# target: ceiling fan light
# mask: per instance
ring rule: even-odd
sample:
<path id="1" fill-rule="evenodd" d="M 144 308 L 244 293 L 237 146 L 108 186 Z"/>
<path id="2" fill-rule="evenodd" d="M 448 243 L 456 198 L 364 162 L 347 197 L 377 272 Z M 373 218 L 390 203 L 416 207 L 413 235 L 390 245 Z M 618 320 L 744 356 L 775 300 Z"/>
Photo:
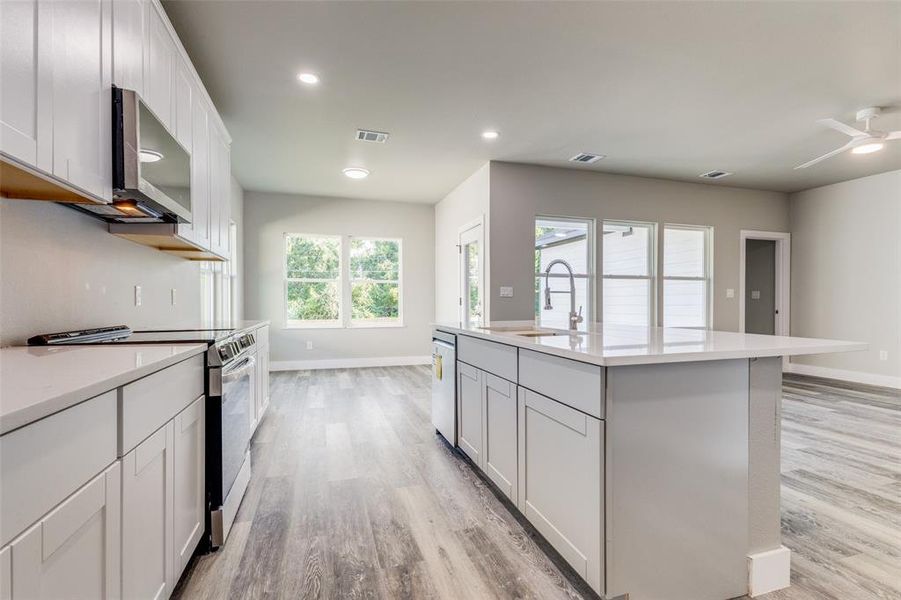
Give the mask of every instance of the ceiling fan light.
<path id="1" fill-rule="evenodd" d="M 867 154 L 879 151 L 884 147 L 884 143 L 880 141 L 872 141 L 856 146 L 850 151 L 855 154 Z"/>

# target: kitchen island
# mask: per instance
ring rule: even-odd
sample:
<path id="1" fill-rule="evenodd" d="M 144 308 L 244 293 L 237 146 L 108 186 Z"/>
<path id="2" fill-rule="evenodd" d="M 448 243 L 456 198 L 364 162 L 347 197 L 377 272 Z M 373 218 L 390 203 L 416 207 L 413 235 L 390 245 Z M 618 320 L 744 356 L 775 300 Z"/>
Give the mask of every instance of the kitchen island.
<path id="1" fill-rule="evenodd" d="M 545 328 L 530 322 L 495 322 L 481 327 L 442 322 L 433 328 L 456 335 L 457 428 L 454 442 L 602 598 L 640 600 L 723 600 L 746 594 L 757 595 L 789 586 L 790 551 L 780 544 L 780 427 L 782 356 L 866 350 L 866 344 L 836 341 L 686 329 L 590 324 L 580 332 Z"/>

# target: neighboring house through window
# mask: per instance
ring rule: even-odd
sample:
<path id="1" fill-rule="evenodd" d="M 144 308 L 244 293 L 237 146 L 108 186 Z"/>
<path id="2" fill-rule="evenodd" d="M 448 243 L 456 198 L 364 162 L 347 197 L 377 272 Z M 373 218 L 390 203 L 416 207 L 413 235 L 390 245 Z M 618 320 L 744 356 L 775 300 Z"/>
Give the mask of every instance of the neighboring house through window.
<path id="1" fill-rule="evenodd" d="M 666 224 L 664 228 L 663 247 L 663 325 L 669 327 L 709 328 L 711 324 L 711 289 L 712 259 L 711 248 L 712 228 L 703 226 L 690 226 Z"/>
<path id="2" fill-rule="evenodd" d="M 652 223 L 623 221 L 603 221 L 603 323 L 654 326 L 656 278 L 655 259 L 655 241 L 656 225 Z"/>
<path id="3" fill-rule="evenodd" d="M 576 295 L 576 312 L 581 306 L 585 324 L 593 320 L 594 272 L 594 220 L 557 217 L 536 217 L 535 224 L 535 314 L 542 324 L 563 327 L 569 327 L 570 298 L 565 294 L 552 294 L 552 309 L 544 308 L 545 269 L 554 259 L 563 259 L 571 266 L 574 272 Z M 563 266 L 556 265 L 550 275 L 550 287 L 552 291 L 570 291 L 569 274 Z"/>

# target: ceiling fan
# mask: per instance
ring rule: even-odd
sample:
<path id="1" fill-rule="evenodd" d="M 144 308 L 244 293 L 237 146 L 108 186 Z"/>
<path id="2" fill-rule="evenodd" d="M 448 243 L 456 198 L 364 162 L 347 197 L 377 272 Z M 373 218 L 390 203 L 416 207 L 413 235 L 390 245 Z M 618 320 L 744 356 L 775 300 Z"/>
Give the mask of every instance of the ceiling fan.
<path id="1" fill-rule="evenodd" d="M 884 132 L 870 128 L 870 121 L 876 118 L 881 114 L 881 109 L 877 107 L 870 107 L 859 110 L 856 114 L 856 121 L 865 123 L 864 129 L 861 130 L 831 118 L 818 120 L 819 123 L 852 137 L 847 143 L 841 147 L 796 167 L 795 169 L 807 168 L 824 160 L 848 150 L 856 154 L 865 154 L 881 150 L 887 141 L 901 139 L 901 131 Z"/>

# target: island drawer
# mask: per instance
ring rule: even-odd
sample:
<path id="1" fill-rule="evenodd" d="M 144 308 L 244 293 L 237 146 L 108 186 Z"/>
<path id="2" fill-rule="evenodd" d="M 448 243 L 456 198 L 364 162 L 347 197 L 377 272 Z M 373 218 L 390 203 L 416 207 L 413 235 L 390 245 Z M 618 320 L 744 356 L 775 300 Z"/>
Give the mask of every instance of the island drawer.
<path id="1" fill-rule="evenodd" d="M 605 418 L 604 403 L 604 369 L 599 366 L 523 349 L 519 349 L 519 361 L 520 385 L 600 419 Z"/>
<path id="2" fill-rule="evenodd" d="M 158 429 L 164 425 L 200 396 L 204 395 L 204 367 L 205 355 L 201 354 L 157 372 L 121 388 L 120 405 L 121 425 L 119 443 L 119 457 L 123 456 Z"/>
<path id="3" fill-rule="evenodd" d="M 4 435 L 0 439 L 0 540 L 0 546 L 6 544 L 84 484 L 116 460 L 116 391 L 112 390 Z"/>
<path id="4" fill-rule="evenodd" d="M 457 339 L 457 356 L 458 360 L 513 382 L 517 382 L 517 349 L 511 346 L 461 335 Z"/>

